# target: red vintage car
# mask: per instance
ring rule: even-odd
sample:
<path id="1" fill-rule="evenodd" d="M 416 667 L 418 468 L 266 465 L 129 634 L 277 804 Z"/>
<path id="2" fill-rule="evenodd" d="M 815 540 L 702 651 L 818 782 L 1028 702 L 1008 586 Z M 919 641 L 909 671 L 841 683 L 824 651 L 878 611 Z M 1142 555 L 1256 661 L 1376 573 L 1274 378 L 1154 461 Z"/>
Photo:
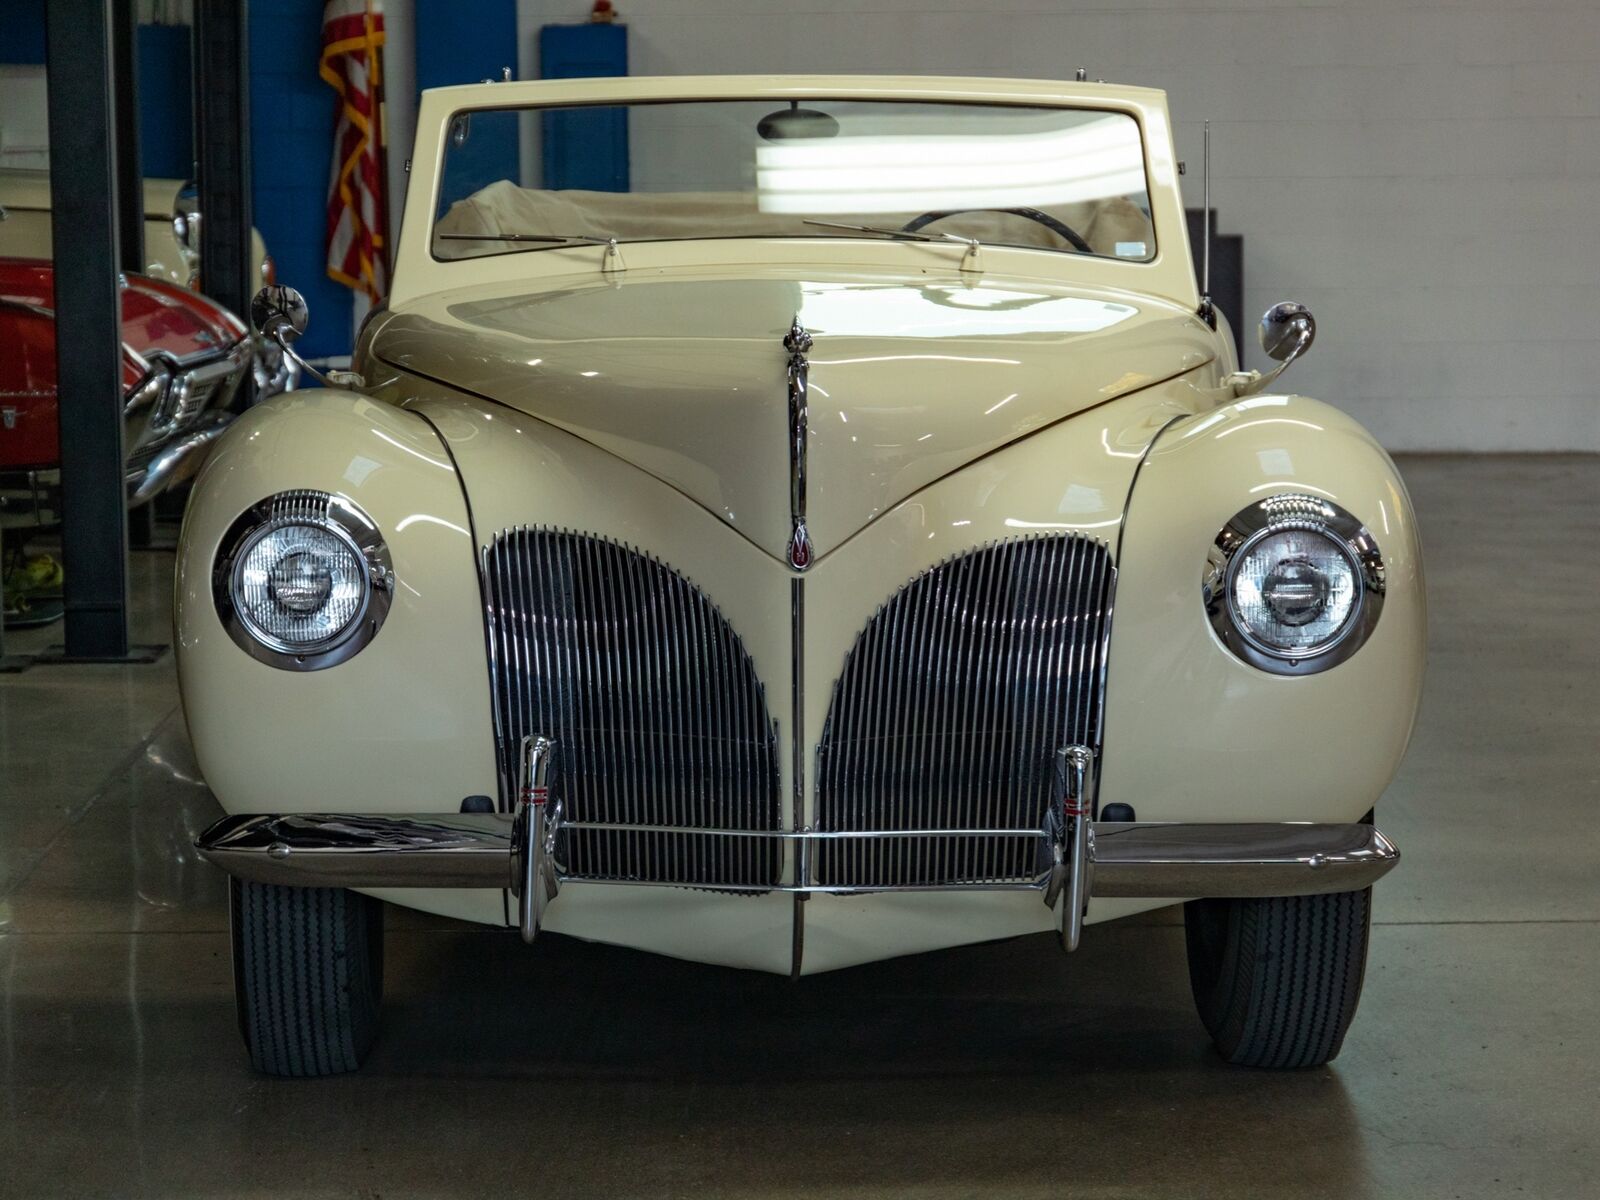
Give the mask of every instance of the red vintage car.
<path id="1" fill-rule="evenodd" d="M 196 292 L 147 276 L 130 273 L 121 277 L 122 342 L 125 479 L 131 504 L 140 504 L 194 473 L 232 416 L 227 409 L 246 371 L 254 368 L 271 391 L 283 388 L 273 364 L 257 364 L 255 342 L 240 319 Z M 0 491 L 11 514 L 23 509 L 39 522 L 50 509 L 59 471 L 53 266 L 45 260 L 0 257 Z"/>

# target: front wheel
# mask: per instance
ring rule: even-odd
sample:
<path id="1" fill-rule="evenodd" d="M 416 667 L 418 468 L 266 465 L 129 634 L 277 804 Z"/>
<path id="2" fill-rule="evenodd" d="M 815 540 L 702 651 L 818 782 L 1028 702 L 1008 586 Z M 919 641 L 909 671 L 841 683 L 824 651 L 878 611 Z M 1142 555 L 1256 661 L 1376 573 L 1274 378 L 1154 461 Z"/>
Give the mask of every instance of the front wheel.
<path id="1" fill-rule="evenodd" d="M 230 912 L 236 1002 L 240 1027 L 254 1068 L 267 1074 L 283 1076 L 322 1076 L 358 1069 L 377 1033 L 381 1006 L 383 905 L 373 898 L 343 889 L 289 887 L 236 880 L 232 881 Z"/>
<path id="2" fill-rule="evenodd" d="M 1222 1056 L 1231 1064 L 1291 1069 L 1325 1064 L 1337 1056 L 1358 1004 L 1364 976 L 1370 928 L 1371 888 L 1360 891 L 1296 897 L 1195 900 L 1184 907 L 1191 984 L 1199 1014 Z"/>

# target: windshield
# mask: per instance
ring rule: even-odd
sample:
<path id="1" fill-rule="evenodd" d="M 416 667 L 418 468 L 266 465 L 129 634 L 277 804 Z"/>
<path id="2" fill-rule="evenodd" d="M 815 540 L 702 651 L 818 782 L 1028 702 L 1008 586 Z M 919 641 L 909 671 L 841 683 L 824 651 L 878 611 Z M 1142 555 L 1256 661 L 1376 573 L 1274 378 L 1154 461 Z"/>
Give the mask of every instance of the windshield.
<path id="1" fill-rule="evenodd" d="M 435 219 L 432 253 L 442 259 L 531 252 L 595 242 L 741 237 L 853 237 L 1012 246 L 1139 261 L 1152 260 L 1156 250 L 1138 123 L 1126 114 L 1096 110 L 921 102 L 764 100 L 477 110 L 450 118 Z"/>

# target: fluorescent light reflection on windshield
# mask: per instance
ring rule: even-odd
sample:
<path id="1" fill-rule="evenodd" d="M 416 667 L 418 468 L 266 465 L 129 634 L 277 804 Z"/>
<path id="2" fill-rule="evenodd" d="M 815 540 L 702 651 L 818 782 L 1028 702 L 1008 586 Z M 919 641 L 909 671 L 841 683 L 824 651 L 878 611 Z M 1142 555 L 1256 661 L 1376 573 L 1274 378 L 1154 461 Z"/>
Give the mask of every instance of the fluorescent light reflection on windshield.
<path id="1" fill-rule="evenodd" d="M 1119 113 L 1063 129 L 965 135 L 920 135 L 915 132 L 851 136 L 847 123 L 837 137 L 798 139 L 756 147 L 757 198 L 760 211 L 779 213 L 863 213 L 1062 204 L 1091 201 L 1142 192 L 1145 185 L 1140 135 L 1135 121 Z"/>

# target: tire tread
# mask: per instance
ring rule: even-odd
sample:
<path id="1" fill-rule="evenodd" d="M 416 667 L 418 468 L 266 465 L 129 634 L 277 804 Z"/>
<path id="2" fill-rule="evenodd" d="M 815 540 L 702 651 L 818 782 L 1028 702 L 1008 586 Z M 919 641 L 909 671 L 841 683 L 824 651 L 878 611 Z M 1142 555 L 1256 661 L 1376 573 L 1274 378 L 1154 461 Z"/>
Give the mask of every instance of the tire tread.
<path id="1" fill-rule="evenodd" d="M 381 997 L 382 905 L 368 896 L 336 888 L 296 888 L 234 880 L 232 925 L 241 1028 L 253 1066 L 266 1074 L 285 1076 L 322 1076 L 358 1069 L 376 1035 Z"/>
<path id="2" fill-rule="evenodd" d="M 1370 926 L 1370 889 L 1354 892 L 1276 898 L 1191 901 L 1185 908 L 1191 981 L 1199 1014 L 1224 1058 L 1233 1064 L 1270 1068 L 1297 1068 L 1321 1065 L 1337 1057 L 1357 1006 L 1362 986 Z"/>

